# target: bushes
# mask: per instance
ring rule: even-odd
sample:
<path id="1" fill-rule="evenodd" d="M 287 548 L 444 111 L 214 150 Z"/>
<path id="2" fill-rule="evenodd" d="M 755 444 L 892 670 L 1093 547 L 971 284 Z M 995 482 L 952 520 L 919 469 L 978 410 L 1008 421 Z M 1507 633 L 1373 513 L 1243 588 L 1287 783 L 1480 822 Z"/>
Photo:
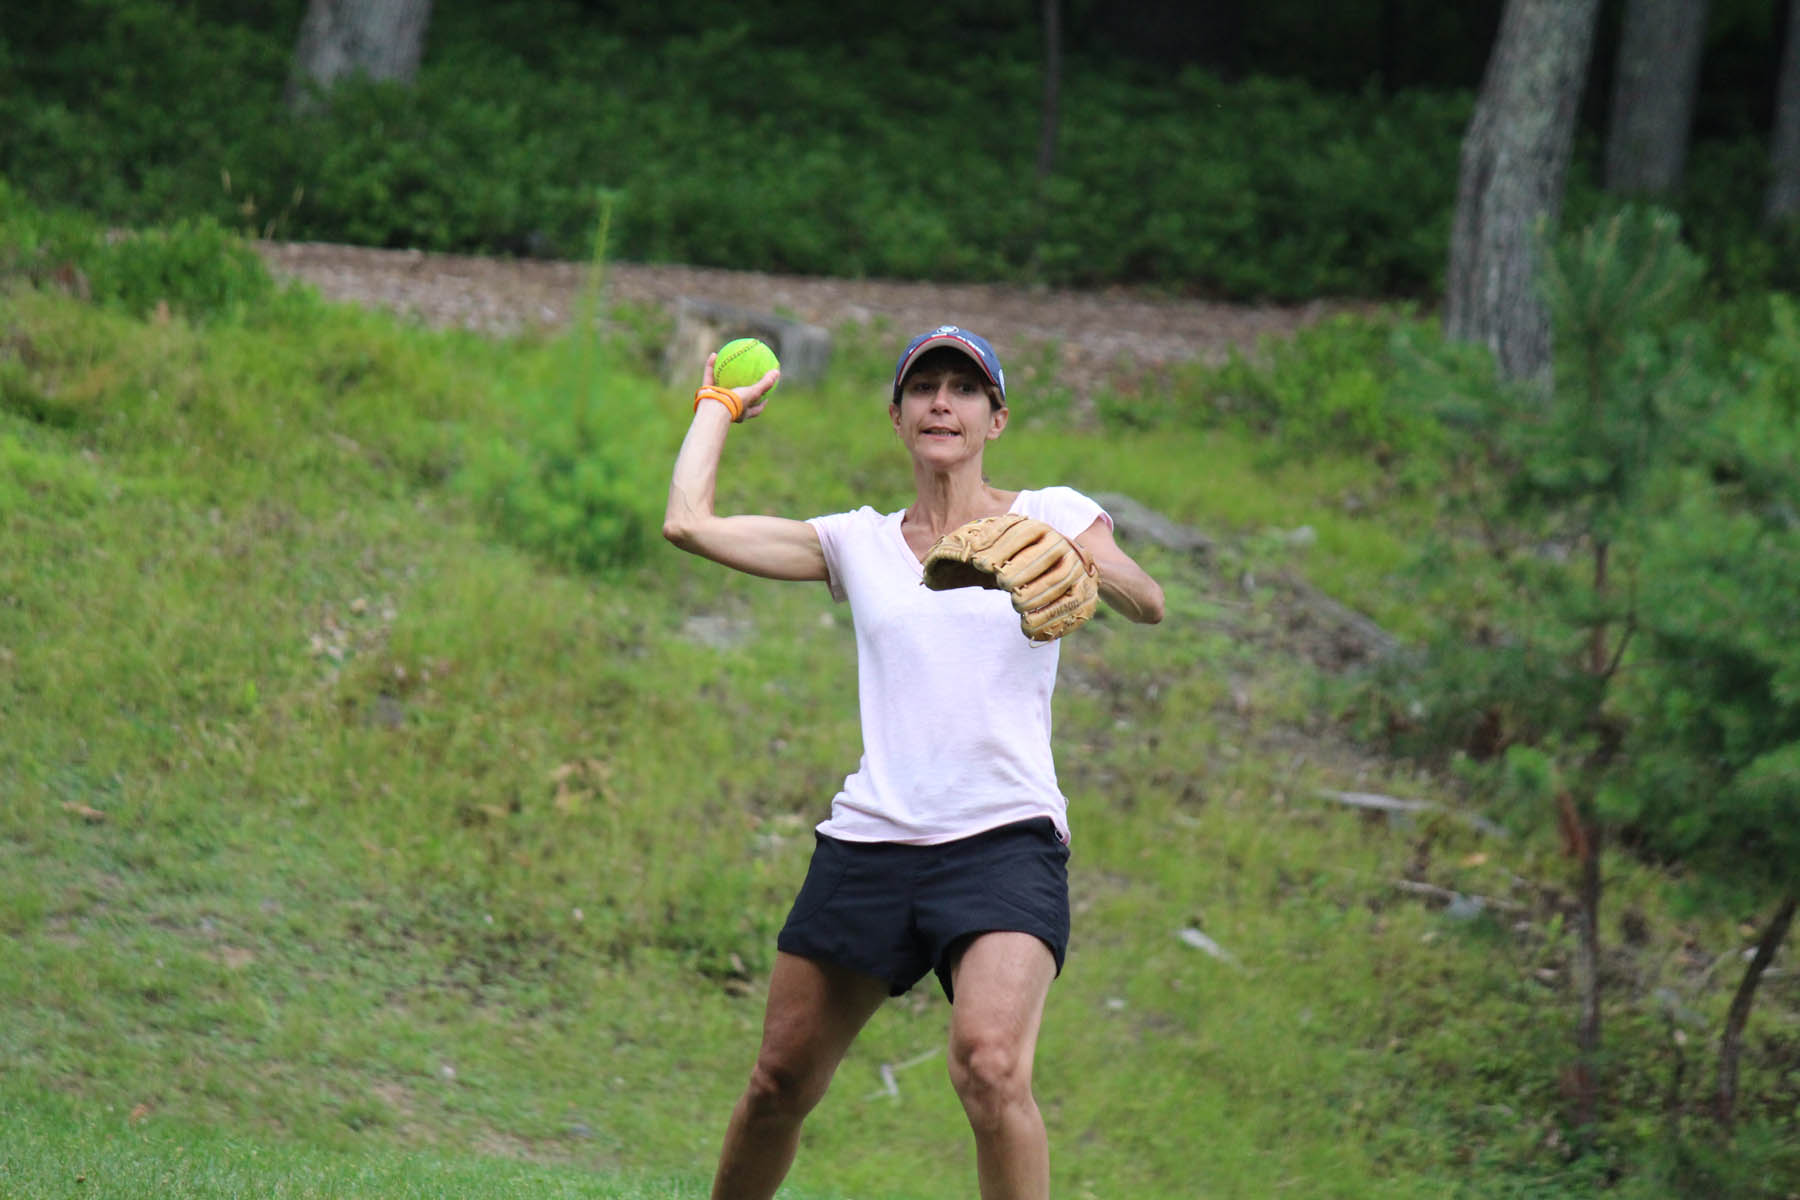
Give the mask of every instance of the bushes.
<path id="1" fill-rule="evenodd" d="M 1782 296 L 1769 297 L 1768 334 L 1758 344 L 1730 355 L 1718 322 L 1700 320 L 1701 266 L 1666 215 L 1627 212 L 1566 238 L 1547 274 L 1559 338 L 1555 388 L 1545 391 L 1499 384 L 1487 359 L 1425 345 L 1395 371 L 1392 392 L 1430 406 L 1457 437 L 1437 535 L 1419 554 L 1420 573 L 1454 582 L 1455 605 L 1437 615 L 1437 636 L 1416 661 L 1391 663 L 1368 693 L 1367 725 L 1410 753 L 1442 761 L 1461 753 L 1488 760 L 1516 744 L 1552 746 L 1572 763 L 1592 753 L 1609 770 L 1618 754 L 1661 757 L 1658 774 L 1680 776 L 1665 756 L 1682 736 L 1695 739 L 1691 781 L 1746 758 L 1725 728 L 1737 703 L 1762 694 L 1771 712 L 1779 708 L 1779 631 L 1800 617 L 1792 607 L 1800 577 L 1787 581 L 1800 512 L 1800 310 Z M 1632 834 L 1638 844 L 1685 845 L 1646 828 Z M 1721 722 L 1715 735 L 1697 731 L 1709 719 Z M 1690 692 L 1715 697 L 1701 704 L 1682 698 Z"/>
<path id="2" fill-rule="evenodd" d="M 1632 693 L 1630 712 L 1637 726 L 1632 779 L 1610 797 L 1616 819 L 1653 852 L 1702 861 L 1733 881 L 1794 889 L 1800 826 L 1800 656 L 1790 632 L 1800 625 L 1800 420 L 1795 387 L 1800 380 L 1800 308 L 1776 297 L 1772 333 L 1762 353 L 1741 365 L 1746 387 L 1721 408 L 1706 431 L 1705 452 L 1689 469 L 1678 505 L 1647 539 L 1642 623 L 1651 645 L 1643 677 Z"/>
<path id="3" fill-rule="evenodd" d="M 1417 457 L 1441 444 L 1442 429 L 1431 412 L 1410 406 L 1393 384 L 1396 362 L 1394 344 L 1412 332 L 1412 322 L 1340 316 L 1299 331 L 1293 338 L 1268 344 L 1266 366 L 1256 366 L 1236 352 L 1213 384 L 1222 405 L 1229 405 L 1260 429 L 1276 434 L 1287 448 L 1307 454 L 1328 450 L 1370 454 L 1383 461 Z"/>
<path id="4" fill-rule="evenodd" d="M 25 11 L 15 27 L 10 11 L 7 34 L 17 38 L 9 61 L 0 53 L 0 173 L 40 203 L 77 207 L 107 223 L 139 226 L 210 216 L 239 228 L 238 198 L 221 188 L 221 172 L 235 170 L 246 150 L 277 132 L 276 111 L 292 47 L 256 29 L 198 18 L 191 7 L 138 0 L 78 0 L 37 17 Z"/>
<path id="5" fill-rule="evenodd" d="M 322 111 L 294 118 L 281 103 L 293 29 L 219 23 L 142 0 L 97 0 L 79 9 L 78 36 L 35 27 L 0 69 L 0 122 L 16 132 L 0 146 L 0 170 L 30 195 L 131 225 L 205 216 L 252 234 L 427 249 L 579 257 L 601 188 L 621 195 L 616 248 L 622 258 L 824 274 L 1091 284 L 1125 281 L 1245 297 L 1422 292 L 1438 276 L 1466 96 L 1327 96 L 1298 83 L 1256 80 L 1233 86 L 1193 71 L 1174 82 L 1138 82 L 1093 61 L 1069 62 L 1055 173 L 1040 192 L 1034 181 L 1040 69 L 1029 45 L 1003 39 L 936 60 L 923 80 L 917 57 L 898 40 L 845 49 L 787 44 L 769 30 L 729 23 L 636 46 L 569 9 L 531 44 L 517 35 L 517 8 L 442 12 L 416 87 L 345 84 Z M 755 53 L 752 82 L 715 65 Z"/>
<path id="6" fill-rule="evenodd" d="M 1156 386 L 1134 395 L 1103 394 L 1096 399 L 1099 413 L 1108 424 L 1124 428 L 1230 426 L 1256 435 L 1267 461 L 1306 460 L 1325 453 L 1369 457 L 1400 475 L 1429 476 L 1447 435 L 1439 413 L 1420 399 L 1408 378 L 1430 354 L 1450 357 L 1435 329 L 1401 310 L 1375 315 L 1340 315 L 1296 330 L 1292 335 L 1265 338 L 1250 354 L 1233 349 L 1222 366 L 1183 368 L 1176 386 Z"/>
<path id="7" fill-rule="evenodd" d="M 87 219 L 72 213 L 46 213 L 27 204 L 0 179 L 0 281 L 10 274 L 38 284 L 52 279 L 102 305 L 143 318 L 161 306 L 197 320 L 243 311 L 269 298 L 276 288 L 260 258 L 238 237 L 209 217 L 177 220 L 169 229 L 103 234 Z"/>
<path id="8" fill-rule="evenodd" d="M 1133 75 L 1127 63 L 1073 52 L 1066 63 L 1054 173 L 1035 178 L 1042 68 L 1030 22 L 993 17 L 1011 33 L 972 40 L 921 71 L 918 56 L 899 35 L 848 42 L 820 29 L 778 28 L 749 8 L 710 20 L 696 13 L 600 17 L 575 4 L 437 4 L 424 66 L 415 87 L 344 84 L 323 109 L 295 118 L 282 102 L 301 5 L 289 0 L 243 21 L 219 5 L 171 7 L 146 0 L 85 0 L 54 20 L 25 17 L 0 48 L 0 171 L 38 201 L 77 205 L 109 222 L 139 225 L 206 216 L 255 235 L 461 251 L 578 258 L 601 189 L 621 196 L 616 248 L 621 258 L 837 275 L 1094 285 L 1134 282 L 1233 298 L 1291 300 L 1321 295 L 1418 296 L 1439 288 L 1469 97 L 1465 91 L 1328 92 L 1291 79 Z M 1697 145 L 1682 207 L 1727 288 L 1793 285 L 1793 233 L 1765 236 L 1750 217 L 1767 150 L 1747 140 Z M 1576 221 L 1607 203 L 1577 165 L 1567 210 Z M 718 68 L 754 60 L 754 78 Z"/>
<path id="9" fill-rule="evenodd" d="M 1291 299 L 1330 294 L 1395 295 L 1430 290 L 1442 269 L 1466 98 L 1417 95 L 1397 98 L 1325 96 L 1293 81 L 1254 79 L 1231 85 L 1192 70 L 1165 91 L 1075 83 L 1065 124 L 1063 169 L 1046 223 L 1045 269 L 1061 280 L 1087 284 L 1123 278 L 1221 290 L 1231 295 Z M 1398 176 L 1412 181 L 1406 189 L 1392 186 Z"/>
<path id="10" fill-rule="evenodd" d="M 150 231 L 106 242 L 89 259 L 89 278 L 95 299 L 141 317 L 162 304 L 196 318 L 242 310 L 271 296 L 275 285 L 259 257 L 239 238 L 208 218 L 180 220 L 167 230 Z"/>
<path id="11" fill-rule="evenodd" d="M 498 439 L 476 450 L 462 480 L 507 538 L 559 566 L 578 571 L 603 571 L 638 564 L 659 535 L 660 515 L 653 507 L 667 466 L 644 452 L 646 421 L 655 422 L 655 405 L 639 383 L 634 391 L 616 386 L 607 393 L 580 387 L 565 391 L 548 381 L 521 389 L 516 400 L 521 432 L 509 439 Z"/>
<path id="12" fill-rule="evenodd" d="M 652 442 L 663 422 L 652 384 L 603 367 L 603 348 L 598 331 L 600 283 L 611 213 L 608 206 L 599 228 L 588 286 L 569 329 L 534 364 L 536 370 L 515 380 L 512 409 L 519 421 L 513 436 L 495 438 L 470 459 L 461 481 L 506 537 L 565 569 L 599 572 L 637 565 L 660 534 L 658 509 L 668 456 Z"/>
<path id="13" fill-rule="evenodd" d="M 513 99 L 467 94 L 457 79 L 431 74 L 416 89 L 358 81 L 339 86 L 329 108 L 295 120 L 266 141 L 246 147 L 252 173 L 243 177 L 256 205 L 269 205 L 253 195 L 278 198 L 280 210 L 257 209 L 256 221 L 284 236 L 378 246 L 528 254 L 568 253 L 593 216 L 592 193 L 577 176 L 559 182 L 555 170 L 554 130 Z"/>

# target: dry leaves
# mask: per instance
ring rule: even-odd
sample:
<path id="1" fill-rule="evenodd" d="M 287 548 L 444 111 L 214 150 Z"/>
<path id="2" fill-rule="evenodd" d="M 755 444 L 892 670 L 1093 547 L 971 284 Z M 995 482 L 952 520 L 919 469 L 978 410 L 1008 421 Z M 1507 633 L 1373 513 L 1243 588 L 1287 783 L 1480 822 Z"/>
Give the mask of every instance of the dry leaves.
<path id="1" fill-rule="evenodd" d="M 550 772 L 549 780 L 553 786 L 552 806 L 559 812 L 566 814 L 576 813 L 591 799 L 598 797 L 604 799 L 608 794 L 612 771 L 611 765 L 604 760 L 590 757 L 563 763 Z"/>

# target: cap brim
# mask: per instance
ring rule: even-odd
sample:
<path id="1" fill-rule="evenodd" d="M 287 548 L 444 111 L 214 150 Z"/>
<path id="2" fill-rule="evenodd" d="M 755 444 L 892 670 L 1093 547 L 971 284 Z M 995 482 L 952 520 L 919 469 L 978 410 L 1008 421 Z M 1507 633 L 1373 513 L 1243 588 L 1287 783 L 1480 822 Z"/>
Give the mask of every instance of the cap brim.
<path id="1" fill-rule="evenodd" d="M 965 338 L 952 334 L 943 334 L 930 337 L 912 350 L 902 362 L 896 373 L 895 380 L 896 394 L 907 373 L 921 356 L 930 350 L 941 347 L 951 347 L 964 353 L 976 366 L 987 380 L 1004 391 L 1004 387 L 989 369 L 981 353 L 976 346 Z"/>

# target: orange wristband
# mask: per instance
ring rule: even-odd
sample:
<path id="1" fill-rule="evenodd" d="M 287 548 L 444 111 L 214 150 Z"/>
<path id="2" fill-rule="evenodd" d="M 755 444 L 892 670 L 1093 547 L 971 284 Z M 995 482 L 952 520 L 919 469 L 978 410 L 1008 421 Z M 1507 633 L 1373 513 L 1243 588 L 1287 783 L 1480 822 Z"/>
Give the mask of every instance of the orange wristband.
<path id="1" fill-rule="evenodd" d="M 703 400 L 710 399 L 718 401 L 725 406 L 733 422 L 741 420 L 744 410 L 743 404 L 732 390 L 712 385 L 700 387 L 696 393 L 694 407 L 696 411 Z"/>

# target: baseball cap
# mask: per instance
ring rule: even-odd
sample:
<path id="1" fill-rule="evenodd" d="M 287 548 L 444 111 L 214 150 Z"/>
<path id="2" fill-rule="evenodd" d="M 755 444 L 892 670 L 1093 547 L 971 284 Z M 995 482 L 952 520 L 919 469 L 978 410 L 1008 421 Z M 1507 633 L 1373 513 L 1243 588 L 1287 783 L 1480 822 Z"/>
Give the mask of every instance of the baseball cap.
<path id="1" fill-rule="evenodd" d="M 901 384 L 907 372 L 921 355 L 935 348 L 947 346 L 960 350 L 975 362 L 985 376 L 999 391 L 1003 403 L 1005 399 L 1005 376 L 997 355 L 988 341 L 977 334 L 947 323 L 914 338 L 903 351 L 898 361 L 894 378 L 894 402 L 898 404 Z"/>

